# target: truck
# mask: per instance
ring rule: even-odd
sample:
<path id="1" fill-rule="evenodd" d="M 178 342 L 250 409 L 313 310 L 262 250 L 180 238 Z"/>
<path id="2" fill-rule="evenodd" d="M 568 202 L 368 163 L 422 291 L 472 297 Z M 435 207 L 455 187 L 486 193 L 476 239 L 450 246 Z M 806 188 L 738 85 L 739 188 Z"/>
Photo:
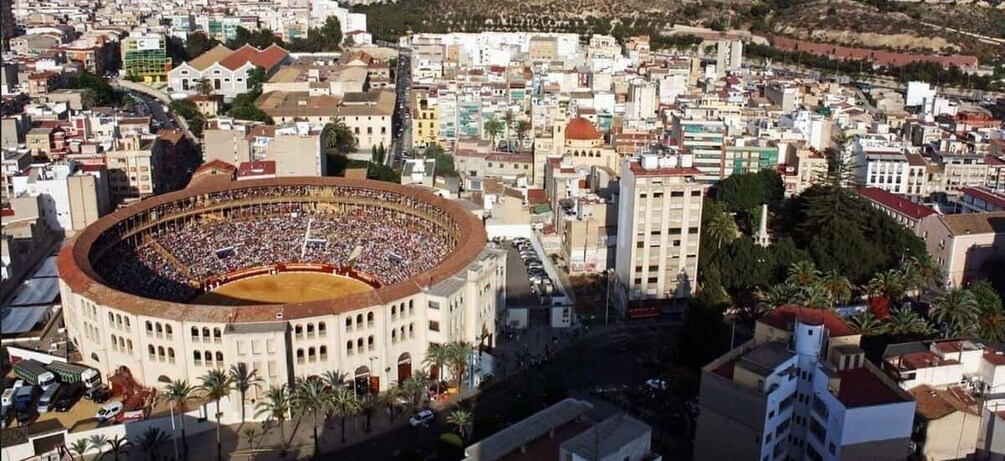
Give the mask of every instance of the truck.
<path id="1" fill-rule="evenodd" d="M 36 410 L 39 415 L 47 413 L 52 407 L 58 397 L 63 386 L 57 383 L 57 384 L 51 387 L 43 393 L 39 399 Z"/>
<path id="2" fill-rule="evenodd" d="M 18 421 L 23 423 L 30 420 L 34 414 L 35 409 L 34 404 L 37 386 L 27 385 L 20 388 L 15 392 L 14 399 L 14 408 L 16 411 Z"/>
<path id="3" fill-rule="evenodd" d="M 33 359 L 27 359 L 20 361 L 14 365 L 14 372 L 20 378 L 24 379 L 27 383 L 40 386 L 44 391 L 57 383 L 55 374 L 47 370 L 41 362 Z"/>
<path id="4" fill-rule="evenodd" d="M 60 382 L 69 384 L 81 382 L 88 389 L 101 385 L 101 377 L 97 370 L 73 363 L 59 362 L 55 361 L 46 366 L 46 369 L 56 375 Z"/>

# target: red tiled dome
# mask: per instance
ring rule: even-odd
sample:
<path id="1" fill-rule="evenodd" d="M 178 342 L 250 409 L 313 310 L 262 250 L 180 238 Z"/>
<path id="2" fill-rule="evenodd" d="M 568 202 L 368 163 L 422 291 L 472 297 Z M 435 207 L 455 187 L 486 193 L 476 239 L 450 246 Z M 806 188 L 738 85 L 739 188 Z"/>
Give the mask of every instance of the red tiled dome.
<path id="1" fill-rule="evenodd" d="M 565 138 L 568 140 L 592 140 L 599 139 L 601 136 L 593 124 L 593 123 L 586 119 L 581 117 L 578 117 L 571 120 L 566 127 L 565 134 Z"/>

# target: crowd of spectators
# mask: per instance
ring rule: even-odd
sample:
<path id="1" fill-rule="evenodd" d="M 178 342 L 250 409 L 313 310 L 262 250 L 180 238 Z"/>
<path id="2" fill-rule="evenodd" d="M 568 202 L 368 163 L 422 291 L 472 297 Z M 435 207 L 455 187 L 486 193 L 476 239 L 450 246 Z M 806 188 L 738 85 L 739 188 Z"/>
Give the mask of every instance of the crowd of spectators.
<path id="1" fill-rule="evenodd" d="M 451 248 L 448 232 L 429 220 L 410 214 L 371 204 L 324 206 L 311 202 L 287 201 L 232 208 L 219 215 L 205 215 L 157 226 L 137 245 L 116 244 L 104 257 L 108 264 L 97 264 L 99 274 L 111 284 L 140 295 L 179 302 L 189 301 L 199 293 L 196 287 L 209 278 L 222 276 L 241 269 L 290 263 L 329 264 L 336 267 L 351 267 L 370 276 L 381 285 L 399 283 L 427 271 L 444 259 Z M 368 191 L 375 194 L 359 193 L 364 198 L 396 201 L 401 195 L 385 196 L 379 191 Z M 164 208 L 156 211 L 161 218 L 180 212 L 182 208 Z M 285 191 L 294 194 L 301 191 Z M 230 196 L 239 199 L 246 196 Z"/>

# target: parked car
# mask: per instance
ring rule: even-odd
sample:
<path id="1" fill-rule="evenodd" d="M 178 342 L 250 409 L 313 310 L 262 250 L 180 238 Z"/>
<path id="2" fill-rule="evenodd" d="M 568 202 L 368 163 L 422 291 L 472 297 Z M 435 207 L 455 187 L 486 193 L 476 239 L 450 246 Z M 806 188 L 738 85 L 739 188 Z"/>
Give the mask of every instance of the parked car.
<path id="1" fill-rule="evenodd" d="M 435 417 L 434 413 L 430 410 L 426 409 L 421 411 L 417 413 L 411 418 L 410 418 L 409 422 L 412 427 L 424 426 L 429 424 Z"/>
<path id="2" fill-rule="evenodd" d="M 124 409 L 122 401 L 115 401 L 104 406 L 97 412 L 96 417 L 99 421 L 104 421 L 110 419 L 114 417 Z"/>
<path id="3" fill-rule="evenodd" d="M 653 378 L 655 379 L 650 379 L 646 380 L 646 385 L 653 390 L 657 390 L 664 391 L 668 389 L 668 385 L 667 382 L 661 379 L 657 379 Z"/>
<path id="4" fill-rule="evenodd" d="M 107 386 L 102 385 L 102 386 L 91 388 L 86 391 L 84 395 L 84 398 L 98 404 L 106 402 L 111 396 L 111 393 Z"/>
<path id="5" fill-rule="evenodd" d="M 55 412 L 66 412 L 76 404 L 83 395 L 84 387 L 82 383 L 74 383 L 67 386 L 67 387 L 57 399 L 54 405 Z"/>

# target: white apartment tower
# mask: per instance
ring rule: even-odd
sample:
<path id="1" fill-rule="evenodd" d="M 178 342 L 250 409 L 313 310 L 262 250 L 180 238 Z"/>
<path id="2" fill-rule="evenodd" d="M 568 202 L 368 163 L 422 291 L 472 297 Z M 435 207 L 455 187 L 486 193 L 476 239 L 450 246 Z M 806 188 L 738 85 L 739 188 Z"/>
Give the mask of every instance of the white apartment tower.
<path id="1" fill-rule="evenodd" d="M 622 176 L 620 184 L 616 269 L 620 281 L 627 289 L 627 299 L 632 300 L 659 299 L 681 299 L 690 296 L 696 285 L 703 191 L 702 185 L 695 180 L 701 171 L 694 167 L 692 155 L 685 150 L 672 148 L 649 149 L 635 157 L 626 157 L 622 164 Z"/>
<path id="2" fill-rule="evenodd" d="M 914 399 L 865 359 L 859 344 L 861 336 L 853 330 L 835 313 L 786 305 L 769 312 L 756 323 L 754 339 L 703 367 L 699 400 L 700 407 L 694 454 L 694 459 L 767 460 L 772 461 L 789 459 L 827 461 L 870 459 L 875 460 L 899 460 L 908 458 L 916 406 Z"/>
<path id="3" fill-rule="evenodd" d="M 722 76 L 731 71 L 735 71 L 741 69 L 742 63 L 742 42 L 738 40 L 721 40 L 717 42 L 716 71 L 717 75 Z"/>

